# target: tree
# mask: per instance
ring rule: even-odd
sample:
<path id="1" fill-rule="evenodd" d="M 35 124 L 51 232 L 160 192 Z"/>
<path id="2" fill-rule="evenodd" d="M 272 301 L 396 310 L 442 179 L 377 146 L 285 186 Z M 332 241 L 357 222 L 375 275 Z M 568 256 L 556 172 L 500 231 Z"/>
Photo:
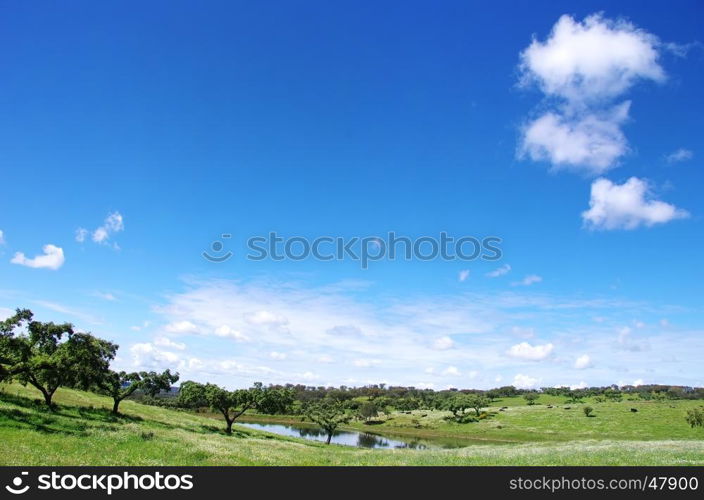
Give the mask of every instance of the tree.
<path id="1" fill-rule="evenodd" d="M 369 401 L 365 402 L 360 406 L 358 411 L 360 416 L 361 417 L 368 421 L 371 418 L 378 416 L 378 408 L 375 402 Z"/>
<path id="2" fill-rule="evenodd" d="M 319 426 L 327 433 L 326 444 L 330 444 L 333 434 L 340 424 L 348 423 L 352 417 L 347 413 L 343 403 L 338 400 L 330 398 L 326 398 L 320 401 L 308 404 L 304 411 L 305 417 Z"/>
<path id="3" fill-rule="evenodd" d="M 62 386 L 72 386 L 87 389 L 103 378 L 109 367 L 109 363 L 114 357 L 118 346 L 87 333 L 76 333 L 70 323 L 57 324 L 34 321 L 31 311 L 18 309 L 14 316 L 4 321 L 0 327 L 0 332 L 3 338 L 2 362 L 8 366 L 4 370 L 5 376 L 15 378 L 23 385 L 30 384 L 41 392 L 48 407 L 53 409 L 52 398 L 56 390 Z M 15 335 L 15 330 L 25 324 L 27 334 Z"/>
<path id="4" fill-rule="evenodd" d="M 528 405 L 535 405 L 536 401 L 539 397 L 540 396 L 536 393 L 532 392 L 529 392 L 525 394 L 524 393 L 523 397 L 527 402 Z"/>
<path id="5" fill-rule="evenodd" d="M 687 414 L 685 418 L 687 422 L 692 428 L 697 427 L 704 427 L 704 408 L 694 408 L 687 411 Z"/>
<path id="6" fill-rule="evenodd" d="M 204 385 L 189 381 L 182 385 L 179 392 L 179 401 L 186 406 L 195 407 L 203 406 L 203 402 L 214 411 L 221 412 L 226 422 L 226 433 L 231 435 L 233 422 L 249 409 L 256 407 L 263 397 L 264 392 L 260 383 L 256 383 L 253 388 L 230 391 L 210 383 Z"/>
<path id="7" fill-rule="evenodd" d="M 489 406 L 490 402 L 486 397 L 480 394 L 475 394 L 471 396 L 470 402 L 471 402 L 470 407 L 474 409 L 477 417 L 480 416 L 480 412 L 482 408 Z"/>
<path id="8" fill-rule="evenodd" d="M 261 398 L 257 405 L 257 409 L 259 412 L 272 415 L 277 414 L 286 414 L 291 412 L 293 404 L 295 400 L 295 392 L 292 388 L 280 387 L 269 387 L 261 391 Z"/>
<path id="9" fill-rule="evenodd" d="M 464 394 L 460 393 L 449 398 L 445 404 L 445 409 L 450 411 L 457 422 L 464 422 L 467 418 L 466 411 L 469 409 L 474 409 L 476 416 L 479 416 L 482 408 L 488 406 L 489 404 L 488 398 L 479 394 Z"/>
<path id="10" fill-rule="evenodd" d="M 127 373 L 123 371 L 117 372 L 110 370 L 104 376 L 97 384 L 97 391 L 113 398 L 114 402 L 112 412 L 118 415 L 120 402 L 139 389 L 151 396 L 155 396 L 163 390 L 169 390 L 172 384 L 178 381 L 179 377 L 178 373 L 172 374 L 168 369 L 160 374 L 153 372 Z"/>

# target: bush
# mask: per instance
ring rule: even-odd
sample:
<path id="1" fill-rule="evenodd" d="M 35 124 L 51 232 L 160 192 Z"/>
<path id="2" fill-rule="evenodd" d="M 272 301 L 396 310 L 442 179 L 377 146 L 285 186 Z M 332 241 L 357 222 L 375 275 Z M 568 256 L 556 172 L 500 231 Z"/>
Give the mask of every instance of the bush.
<path id="1" fill-rule="evenodd" d="M 592 416 L 593 408 L 589 406 L 585 406 L 584 408 L 583 406 L 583 411 L 585 415 L 585 416 L 589 417 Z"/>
<path id="2" fill-rule="evenodd" d="M 693 408 L 695 409 L 688 410 L 685 418 L 687 422 L 692 428 L 697 427 L 704 427 L 704 408 Z"/>

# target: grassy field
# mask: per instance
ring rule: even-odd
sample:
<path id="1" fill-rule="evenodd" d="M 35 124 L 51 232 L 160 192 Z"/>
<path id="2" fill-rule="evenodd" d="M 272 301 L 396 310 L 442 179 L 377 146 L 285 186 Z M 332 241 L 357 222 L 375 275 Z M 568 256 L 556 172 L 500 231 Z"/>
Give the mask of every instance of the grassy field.
<path id="1" fill-rule="evenodd" d="M 17 385 L 1 386 L 0 403 L 0 465 L 485 465 L 704 465 L 704 429 L 691 429 L 684 420 L 685 409 L 702 404 L 695 401 L 589 403 L 594 409 L 595 417 L 585 418 L 580 405 L 546 406 L 562 401 L 544 396 L 539 405 L 528 407 L 522 399 L 508 398 L 495 403 L 492 412 L 502 405 L 509 408 L 477 423 L 454 424 L 444 421 L 442 412 L 394 413 L 390 419 L 372 427 L 357 422 L 349 427 L 370 431 L 418 437 L 461 439 L 467 447 L 444 450 L 367 450 L 289 438 L 238 427 L 231 437 L 222 433 L 223 422 L 207 416 L 148 406 L 125 400 L 121 407 L 124 416 L 116 417 L 110 414 L 111 400 L 91 393 L 60 389 L 54 400 L 60 405 L 54 414 L 35 402 L 39 392 Z M 274 420 L 269 417 L 259 416 L 254 418 Z"/>

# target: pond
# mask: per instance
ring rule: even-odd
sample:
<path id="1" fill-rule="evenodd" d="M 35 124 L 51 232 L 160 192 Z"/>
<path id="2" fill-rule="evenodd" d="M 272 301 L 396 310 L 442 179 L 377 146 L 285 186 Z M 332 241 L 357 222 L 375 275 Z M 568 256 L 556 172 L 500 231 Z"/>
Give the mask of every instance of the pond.
<path id="1" fill-rule="evenodd" d="M 464 445 L 450 440 L 423 440 L 407 437 L 396 437 L 392 438 L 370 433 L 354 431 L 338 430 L 333 435 L 330 443 L 365 448 L 375 448 L 388 449 L 397 448 L 420 449 L 454 448 Z M 291 424 L 251 422 L 238 421 L 237 425 L 287 436 L 325 442 L 327 438 L 326 432 L 321 429 L 309 424 Z"/>

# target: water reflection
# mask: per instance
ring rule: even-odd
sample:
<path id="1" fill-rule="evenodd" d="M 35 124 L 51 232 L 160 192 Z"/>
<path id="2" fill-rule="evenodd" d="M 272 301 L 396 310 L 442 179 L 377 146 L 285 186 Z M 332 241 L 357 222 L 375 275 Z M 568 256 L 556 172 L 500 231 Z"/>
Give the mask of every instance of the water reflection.
<path id="1" fill-rule="evenodd" d="M 398 438 L 394 439 L 373 434 L 353 431 L 336 431 L 333 435 L 331 443 L 366 448 L 397 448 L 426 449 L 430 446 L 417 440 Z M 297 437 L 324 442 L 326 441 L 327 435 L 323 430 L 316 427 L 302 424 L 284 424 L 264 423 L 238 422 L 238 425 L 292 437 Z M 440 445 L 439 447 L 447 447 Z"/>

